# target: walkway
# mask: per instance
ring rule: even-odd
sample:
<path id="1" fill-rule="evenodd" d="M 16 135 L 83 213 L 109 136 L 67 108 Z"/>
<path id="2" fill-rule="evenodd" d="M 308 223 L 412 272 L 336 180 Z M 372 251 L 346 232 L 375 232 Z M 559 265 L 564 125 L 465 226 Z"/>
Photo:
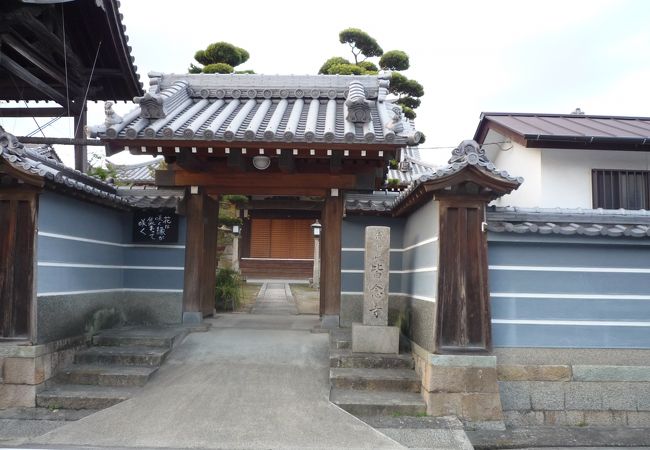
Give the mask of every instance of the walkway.
<path id="1" fill-rule="evenodd" d="M 328 355 L 328 334 L 309 332 L 318 322 L 318 316 L 297 316 L 283 286 L 270 283 L 258 299 L 253 314 L 225 314 L 209 320 L 213 327 L 207 332 L 190 334 L 174 352 L 140 394 L 127 401 L 57 429 L 34 440 L 33 444 L 53 446 L 72 446 L 199 448 L 404 448 L 395 442 L 329 402 Z"/>

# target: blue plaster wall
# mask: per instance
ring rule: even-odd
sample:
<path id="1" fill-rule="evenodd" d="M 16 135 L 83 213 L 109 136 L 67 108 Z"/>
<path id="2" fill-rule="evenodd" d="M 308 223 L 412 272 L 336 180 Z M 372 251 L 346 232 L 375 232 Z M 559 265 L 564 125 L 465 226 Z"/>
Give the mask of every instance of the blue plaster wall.
<path id="1" fill-rule="evenodd" d="M 180 320 L 183 283 L 185 220 L 181 217 L 179 223 L 179 242 L 171 245 L 160 244 L 154 246 L 132 242 L 132 213 L 98 205 L 72 197 L 45 191 L 39 198 L 36 283 L 37 293 L 37 335 L 40 343 L 83 333 L 83 324 L 95 310 L 114 307 L 127 312 L 127 320 L 149 322 L 176 322 Z"/>
<path id="2" fill-rule="evenodd" d="M 342 242 L 341 324 L 345 326 L 362 321 L 365 226 L 387 226 L 391 228 L 389 298 L 389 324 L 401 326 L 403 332 L 413 341 L 427 350 L 434 351 L 435 303 L 437 276 L 438 244 L 435 238 L 438 232 L 437 203 L 430 202 L 406 218 L 395 218 L 364 216 L 349 216 L 344 219 Z"/>
<path id="3" fill-rule="evenodd" d="M 620 348 L 650 348 L 650 241 L 646 239 L 560 236 L 556 235 L 520 235 L 513 233 L 489 234 L 488 254 L 494 345 L 498 347 Z"/>

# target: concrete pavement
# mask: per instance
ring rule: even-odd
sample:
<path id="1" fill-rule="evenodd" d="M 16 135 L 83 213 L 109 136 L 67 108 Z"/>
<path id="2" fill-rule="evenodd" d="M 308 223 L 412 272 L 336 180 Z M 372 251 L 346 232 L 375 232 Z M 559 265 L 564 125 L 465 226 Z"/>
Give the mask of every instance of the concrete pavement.
<path id="1" fill-rule="evenodd" d="M 404 448 L 394 441 L 329 402 L 329 384 L 328 335 L 309 332 L 318 324 L 318 316 L 298 316 L 286 301 L 280 301 L 280 286 L 266 286 L 270 298 L 261 297 L 253 310 L 267 314 L 226 314 L 209 320 L 213 327 L 207 332 L 190 334 L 175 350 L 159 371 L 140 393 L 130 400 L 63 426 L 32 440 L 29 444 L 41 446 L 75 446 L 232 449 L 241 448 Z"/>

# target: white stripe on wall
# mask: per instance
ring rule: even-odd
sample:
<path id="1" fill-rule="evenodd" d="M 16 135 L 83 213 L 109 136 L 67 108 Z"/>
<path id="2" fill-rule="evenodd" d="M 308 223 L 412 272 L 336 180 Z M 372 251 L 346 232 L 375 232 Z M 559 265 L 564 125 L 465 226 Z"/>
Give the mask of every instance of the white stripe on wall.
<path id="1" fill-rule="evenodd" d="M 107 269 L 119 269 L 156 270 L 184 270 L 184 267 L 180 266 L 137 266 L 115 265 L 84 264 L 78 263 L 47 262 L 38 262 L 38 267 L 57 267 L 80 268 Z"/>
<path id="2" fill-rule="evenodd" d="M 420 300 L 432 302 L 436 303 L 436 298 L 434 297 L 430 297 L 411 294 L 404 293 L 400 292 L 389 292 L 389 295 L 398 295 L 405 296 Z M 365 294 L 363 292 L 349 291 L 343 291 L 342 290 L 341 295 L 361 295 Z"/>
<path id="3" fill-rule="evenodd" d="M 500 265 L 490 265 L 489 269 L 493 270 L 514 271 L 531 271 L 554 272 L 583 272 L 606 273 L 650 273 L 650 268 L 623 268 L 615 267 L 617 268 L 599 267 L 575 267 L 553 266 L 522 266 Z"/>
<path id="4" fill-rule="evenodd" d="M 650 295 L 638 295 L 616 294 L 585 294 L 551 293 L 517 293 L 519 292 L 507 293 L 496 292 L 489 295 L 493 298 L 519 298 L 523 299 L 530 298 L 561 299 L 594 299 L 617 300 L 650 300 Z"/>
<path id="5" fill-rule="evenodd" d="M 82 242 L 104 245 L 114 246 L 126 248 L 132 248 L 136 247 L 143 248 L 165 248 L 184 249 L 186 245 L 172 245 L 150 244 L 125 244 L 79 237 L 75 236 L 39 231 L 38 234 L 40 236 Z"/>
<path id="6" fill-rule="evenodd" d="M 390 270 L 389 273 L 394 274 L 416 273 L 425 272 L 435 272 L 438 270 L 437 267 L 425 267 L 423 268 L 403 270 Z M 340 273 L 364 273 L 364 270 L 360 269 L 342 269 Z"/>
<path id="7" fill-rule="evenodd" d="M 438 241 L 438 236 L 430 238 L 404 248 L 391 248 L 389 252 L 403 252 L 408 251 L 421 246 L 434 242 Z M 364 252 L 366 248 L 360 247 L 343 247 L 341 250 L 344 252 Z"/>
<path id="8" fill-rule="evenodd" d="M 504 324 L 527 325 L 560 325 L 583 326 L 609 326 L 632 327 L 650 327 L 650 322 L 622 321 L 583 321 L 575 320 L 577 321 L 561 320 L 535 320 L 513 319 L 492 319 L 492 324 Z"/>
<path id="9" fill-rule="evenodd" d="M 114 289 L 105 289 L 87 290 L 71 291 L 51 292 L 37 293 L 38 297 L 48 296 L 67 295 L 87 294 L 96 293 L 123 292 L 146 292 L 169 293 L 181 293 L 184 291 L 181 289 L 151 289 L 129 288 L 116 288 Z"/>

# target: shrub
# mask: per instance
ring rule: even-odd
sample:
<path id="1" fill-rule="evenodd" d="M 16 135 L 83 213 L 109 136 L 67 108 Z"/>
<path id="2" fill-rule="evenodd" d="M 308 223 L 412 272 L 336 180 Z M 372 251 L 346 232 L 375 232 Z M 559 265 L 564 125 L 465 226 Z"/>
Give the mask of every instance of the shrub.
<path id="1" fill-rule="evenodd" d="M 242 282 L 240 274 L 234 270 L 226 268 L 217 270 L 215 292 L 215 309 L 222 310 L 230 309 L 234 311 L 239 305 L 242 295 Z"/>

